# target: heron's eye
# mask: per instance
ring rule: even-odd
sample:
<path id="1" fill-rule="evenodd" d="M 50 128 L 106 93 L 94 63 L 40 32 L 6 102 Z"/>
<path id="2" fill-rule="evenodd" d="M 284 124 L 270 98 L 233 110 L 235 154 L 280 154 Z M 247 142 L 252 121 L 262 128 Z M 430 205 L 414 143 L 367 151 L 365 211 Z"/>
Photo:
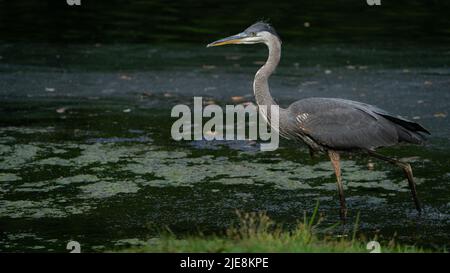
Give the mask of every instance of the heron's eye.
<path id="1" fill-rule="evenodd" d="M 256 36 L 256 32 L 251 32 L 250 35 L 254 37 Z"/>

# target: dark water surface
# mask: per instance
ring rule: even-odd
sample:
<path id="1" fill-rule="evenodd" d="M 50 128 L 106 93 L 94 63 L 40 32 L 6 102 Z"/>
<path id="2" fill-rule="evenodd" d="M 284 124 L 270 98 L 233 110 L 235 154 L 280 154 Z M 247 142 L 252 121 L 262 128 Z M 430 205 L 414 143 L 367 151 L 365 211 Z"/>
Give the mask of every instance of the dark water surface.
<path id="1" fill-rule="evenodd" d="M 229 0 L 225 1 L 199 0 L 170 1 L 166 0 L 137 0 L 81 1 L 81 6 L 68 6 L 65 0 L 43 0 L 39 1 L 17 0 L 0 0 L 0 40 L 11 42 L 26 41 L 59 43 L 114 42 L 133 43 L 137 42 L 174 43 L 186 42 L 197 43 L 206 43 L 211 35 L 234 34 L 258 20 L 267 20 L 275 25 L 284 41 L 310 42 L 352 42 L 365 43 L 375 41 L 382 41 L 390 43 L 450 43 L 450 2 L 445 0 L 409 0 L 381 1 L 381 6 L 369 6 L 366 0 L 337 0 L 331 1 L 309 0 L 279 0 L 275 2 L 268 0 Z"/>
<path id="2" fill-rule="evenodd" d="M 242 96 L 241 102 L 253 101 L 252 88 L 253 75 L 265 58 L 266 50 L 261 46 L 206 49 L 201 45 L 156 46 L 142 45 L 85 45 L 61 46 L 45 44 L 4 44 L 0 48 L 0 251 L 64 251 L 68 240 L 79 240 L 83 251 L 100 251 L 131 244 L 139 244 L 157 237 L 161 228 L 167 226 L 176 234 L 220 232 L 236 221 L 235 210 L 249 211 L 264 210 L 273 218 L 288 227 L 303 219 L 304 211 L 311 213 L 317 200 L 325 217 L 325 227 L 338 222 L 338 199 L 331 165 L 325 157 L 311 160 L 306 149 L 284 141 L 276 152 L 260 152 L 258 142 L 246 141 L 210 142 L 200 141 L 173 141 L 170 137 L 172 106 L 181 103 L 192 106 L 194 95 L 221 105 L 237 103 L 231 97 Z M 377 235 L 387 240 L 395 237 L 398 242 L 439 249 L 448 248 L 450 240 L 450 124 L 448 114 L 450 103 L 450 49 L 442 47 L 398 47 L 338 45 L 285 45 L 281 66 L 271 80 L 272 94 L 283 107 L 297 99 L 313 96 L 340 97 L 367 102 L 419 122 L 433 133 L 425 146 L 402 146 L 382 150 L 383 154 L 400 157 L 412 164 L 425 212 L 420 218 L 415 211 L 406 182 L 401 171 L 393 166 L 373 160 L 373 169 L 368 167 L 369 159 L 359 156 L 343 157 L 343 175 L 350 214 L 349 230 L 357 213 L 361 213 L 360 231 L 370 237 Z"/>

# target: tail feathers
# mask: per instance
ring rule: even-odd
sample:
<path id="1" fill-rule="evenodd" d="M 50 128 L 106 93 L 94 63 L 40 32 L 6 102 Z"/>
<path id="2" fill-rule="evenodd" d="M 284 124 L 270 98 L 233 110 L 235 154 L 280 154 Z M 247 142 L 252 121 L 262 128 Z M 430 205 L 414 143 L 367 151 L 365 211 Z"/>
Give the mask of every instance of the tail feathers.
<path id="1" fill-rule="evenodd" d="M 377 113 L 392 122 L 406 129 L 412 133 L 416 134 L 420 132 L 430 135 L 431 135 L 431 133 L 421 125 L 403 118 L 397 117 L 383 113 Z"/>
<path id="2" fill-rule="evenodd" d="M 427 140 L 424 134 L 430 135 L 429 131 L 419 124 L 400 117 L 396 117 L 385 113 L 377 113 L 395 124 L 400 142 L 404 142 L 416 144 L 421 144 Z"/>
<path id="3" fill-rule="evenodd" d="M 399 125 L 396 125 L 396 127 L 399 139 L 400 142 L 404 142 L 416 144 L 421 144 L 426 141 L 426 137 L 421 133 L 416 131 L 411 131 Z"/>

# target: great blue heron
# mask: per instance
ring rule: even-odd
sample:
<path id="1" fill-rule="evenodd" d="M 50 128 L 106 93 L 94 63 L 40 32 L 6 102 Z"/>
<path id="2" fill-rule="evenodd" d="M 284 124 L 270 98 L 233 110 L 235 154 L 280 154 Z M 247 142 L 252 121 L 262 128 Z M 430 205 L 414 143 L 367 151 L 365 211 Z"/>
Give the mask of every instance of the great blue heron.
<path id="1" fill-rule="evenodd" d="M 347 211 L 341 175 L 340 162 L 340 152 L 363 152 L 373 157 L 399 166 L 404 172 L 408 182 L 417 211 L 421 214 L 421 207 L 417 194 L 412 171 L 410 164 L 396 159 L 387 157 L 375 152 L 376 148 L 396 145 L 401 142 L 420 144 L 425 140 L 424 134 L 431 134 L 419 124 L 394 115 L 374 106 L 355 101 L 336 98 L 307 98 L 294 102 L 287 109 L 279 108 L 279 134 L 287 139 L 303 141 L 309 148 L 311 153 L 320 152 L 328 153 L 337 179 L 337 185 L 340 201 L 340 218 L 345 220 Z M 269 55 L 267 61 L 256 73 L 253 84 L 254 94 L 258 105 L 265 105 L 267 109 L 276 104 L 270 93 L 268 80 L 280 61 L 281 51 L 281 40 L 273 27 L 265 22 L 257 22 L 238 34 L 210 43 L 206 47 L 219 46 L 229 44 L 253 44 L 262 43 L 266 44 L 269 50 Z"/>

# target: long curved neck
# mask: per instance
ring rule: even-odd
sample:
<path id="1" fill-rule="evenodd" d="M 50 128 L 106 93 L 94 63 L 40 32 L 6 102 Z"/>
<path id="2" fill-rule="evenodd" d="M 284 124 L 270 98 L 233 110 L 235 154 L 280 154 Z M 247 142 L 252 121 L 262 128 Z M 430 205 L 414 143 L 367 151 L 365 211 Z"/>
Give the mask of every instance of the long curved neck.
<path id="1" fill-rule="evenodd" d="M 268 81 L 269 78 L 276 68 L 280 60 L 281 54 L 281 43 L 277 37 L 270 35 L 266 43 L 268 47 L 269 51 L 269 55 L 267 60 L 265 64 L 258 70 L 255 76 L 253 86 L 255 98 L 258 105 L 265 105 L 270 108 L 271 105 L 277 105 L 271 96 Z"/>

